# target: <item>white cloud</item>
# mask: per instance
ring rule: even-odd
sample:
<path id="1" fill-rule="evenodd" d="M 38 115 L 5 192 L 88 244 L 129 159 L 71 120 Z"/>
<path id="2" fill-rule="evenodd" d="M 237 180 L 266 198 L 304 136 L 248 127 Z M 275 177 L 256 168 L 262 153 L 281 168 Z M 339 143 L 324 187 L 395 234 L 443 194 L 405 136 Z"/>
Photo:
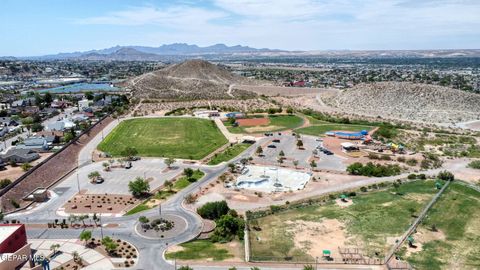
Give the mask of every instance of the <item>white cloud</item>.
<path id="1" fill-rule="evenodd" d="M 81 19 L 76 22 L 84 24 L 141 25 L 160 25 L 160 29 L 147 34 L 145 39 L 155 44 L 167 42 L 186 42 L 204 45 L 222 42 L 230 44 L 244 44 L 259 47 L 267 47 L 285 49 L 409 49 L 449 47 L 453 44 L 458 47 L 480 47 L 480 1 L 468 0 L 424 0 L 273 0 L 211 0 L 214 8 L 201 6 L 186 2 L 180 5 L 160 9 L 152 6 L 139 7 L 109 13 L 103 16 Z M 452 44 L 452 40 L 462 36 L 468 43 L 463 43 L 461 38 Z M 163 28 L 176 30 L 165 33 Z"/>
<path id="2" fill-rule="evenodd" d="M 188 6 L 174 6 L 162 9 L 151 6 L 145 6 L 143 7 L 135 7 L 125 10 L 113 12 L 107 14 L 103 16 L 85 18 L 76 20 L 76 23 L 83 24 L 125 25 L 126 26 L 153 25 L 160 25 L 175 28 L 181 28 L 189 25 L 202 24 L 206 24 L 210 20 L 222 18 L 227 15 L 225 13 L 217 10 L 210 10 Z"/>

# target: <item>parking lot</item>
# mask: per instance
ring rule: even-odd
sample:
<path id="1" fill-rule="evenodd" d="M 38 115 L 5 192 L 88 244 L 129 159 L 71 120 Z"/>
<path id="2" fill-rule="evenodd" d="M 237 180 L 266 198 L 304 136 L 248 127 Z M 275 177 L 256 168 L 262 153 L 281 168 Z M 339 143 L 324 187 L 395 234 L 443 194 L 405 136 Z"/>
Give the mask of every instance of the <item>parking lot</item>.
<path id="1" fill-rule="evenodd" d="M 107 193 L 112 194 L 122 194 L 126 195 L 130 194 L 128 187 L 128 183 L 138 177 L 149 179 L 151 178 L 150 185 L 151 191 L 162 185 L 165 181 L 173 178 L 182 172 L 182 169 L 173 169 L 163 172 L 167 168 L 162 159 L 144 159 L 132 162 L 132 168 L 128 169 L 122 168 L 112 168 L 111 171 L 104 171 L 101 161 L 81 168 L 79 174 L 79 178 L 81 189 L 88 189 L 87 194 L 103 194 Z M 94 171 L 98 171 L 105 181 L 100 184 L 91 184 L 88 174 Z M 65 181 L 58 186 L 65 184 Z M 77 188 L 76 184 L 73 188 Z"/>
<path id="2" fill-rule="evenodd" d="M 278 166 L 279 164 L 278 160 L 280 152 L 283 151 L 285 155 L 285 158 L 282 165 L 294 167 L 293 163 L 294 159 L 298 161 L 298 168 L 310 168 L 310 162 L 314 157 L 313 151 L 322 145 L 321 139 L 318 137 L 303 135 L 300 137 L 303 143 L 303 147 L 301 148 L 297 147 L 297 140 L 295 136 L 290 133 L 273 133 L 273 136 L 268 136 L 267 143 L 263 144 L 263 155 L 259 156 L 255 155 L 253 162 L 258 164 L 267 165 L 273 165 Z M 345 166 L 343 163 L 343 158 L 335 155 L 327 155 L 322 152 L 317 150 L 317 154 L 316 157 L 320 158 L 316 160 L 317 165 L 317 169 L 336 170 L 344 170 Z"/>

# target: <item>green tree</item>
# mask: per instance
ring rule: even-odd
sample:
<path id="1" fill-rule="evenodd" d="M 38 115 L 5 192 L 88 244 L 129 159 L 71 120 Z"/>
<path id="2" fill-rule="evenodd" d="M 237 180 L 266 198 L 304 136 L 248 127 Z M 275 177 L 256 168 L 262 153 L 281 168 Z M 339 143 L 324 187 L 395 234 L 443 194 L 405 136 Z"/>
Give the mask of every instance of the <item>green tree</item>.
<path id="1" fill-rule="evenodd" d="M 71 133 L 66 133 L 64 136 L 64 141 L 67 143 L 71 141 L 74 137 L 75 136 Z"/>
<path id="2" fill-rule="evenodd" d="M 301 140 L 297 140 L 297 143 L 296 144 L 298 148 L 302 148 L 303 146 L 303 141 Z"/>
<path id="3" fill-rule="evenodd" d="M 256 150 L 256 154 L 259 155 L 261 155 L 263 152 L 263 148 L 260 146 L 258 146 Z"/>
<path id="4" fill-rule="evenodd" d="M 21 166 L 22 170 L 25 172 L 29 170 L 33 167 L 30 163 L 23 163 Z"/>
<path id="5" fill-rule="evenodd" d="M 243 240 L 244 235 L 245 223 L 243 219 L 239 217 L 234 217 L 228 214 L 222 216 L 216 220 L 216 227 L 212 236 L 212 241 L 217 242 L 231 241 L 237 236 L 239 240 Z"/>
<path id="6" fill-rule="evenodd" d="M 184 174 L 187 178 L 188 179 L 192 178 L 194 173 L 194 170 L 190 168 L 185 168 L 183 172 Z"/>
<path id="7" fill-rule="evenodd" d="M 227 214 L 230 209 L 226 201 L 217 201 L 215 202 L 209 202 L 197 209 L 197 213 L 203 218 L 214 220 L 218 219 L 222 216 Z"/>
<path id="8" fill-rule="evenodd" d="M 310 265 L 304 265 L 303 270 L 315 270 L 314 266 Z"/>
<path id="9" fill-rule="evenodd" d="M 164 182 L 164 186 L 167 187 L 168 191 L 171 192 L 173 187 L 173 185 L 172 181 L 165 180 L 167 181 Z"/>
<path id="10" fill-rule="evenodd" d="M 97 178 L 101 176 L 99 172 L 98 171 L 94 171 L 88 174 L 88 178 L 89 178 L 91 182 L 95 181 Z"/>
<path id="11" fill-rule="evenodd" d="M 317 162 L 316 164 L 315 160 L 313 160 L 310 162 L 310 166 L 312 169 L 313 171 L 317 166 Z"/>
<path id="12" fill-rule="evenodd" d="M 88 241 L 92 238 L 92 232 L 87 230 L 85 230 L 81 232 L 79 238 L 81 241 L 85 241 L 85 245 L 86 247 L 88 245 Z"/>
<path id="13" fill-rule="evenodd" d="M 142 178 L 141 177 L 137 177 L 134 181 L 130 181 L 128 185 L 130 191 L 134 197 L 140 197 L 144 195 L 150 191 L 150 186 L 148 182 Z"/>
<path id="14" fill-rule="evenodd" d="M 164 162 L 165 162 L 165 163 L 170 170 L 171 166 L 172 165 L 177 161 L 173 158 L 169 157 L 170 158 L 166 158 Z"/>
<path id="15" fill-rule="evenodd" d="M 132 147 L 126 147 L 121 153 L 122 156 L 128 158 L 126 159 L 131 160 L 133 156 L 137 155 L 138 154 L 138 150 L 136 148 Z"/>
<path id="16" fill-rule="evenodd" d="M 182 266 L 179 268 L 177 269 L 180 270 L 193 270 L 193 268 L 192 268 L 187 265 L 188 266 Z"/>
<path id="17" fill-rule="evenodd" d="M 101 240 L 101 242 L 107 252 L 111 255 L 112 255 L 118 246 L 108 235 Z"/>
<path id="18" fill-rule="evenodd" d="M 454 174 L 448 171 L 443 171 L 441 172 L 436 176 L 440 179 L 446 181 L 453 181 L 455 178 Z"/>

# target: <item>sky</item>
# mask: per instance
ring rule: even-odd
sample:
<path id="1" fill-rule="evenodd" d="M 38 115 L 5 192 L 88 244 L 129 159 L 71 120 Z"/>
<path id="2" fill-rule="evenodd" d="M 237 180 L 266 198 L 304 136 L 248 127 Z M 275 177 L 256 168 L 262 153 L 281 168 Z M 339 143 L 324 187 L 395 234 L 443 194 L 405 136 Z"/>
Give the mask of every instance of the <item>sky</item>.
<path id="1" fill-rule="evenodd" d="M 99 49 L 120 45 L 133 45 L 156 46 L 173 43 L 186 43 L 206 46 L 221 43 L 231 46 L 240 44 L 252 47 L 291 50 L 391 50 L 414 49 L 480 49 L 480 0 L 198 0 L 159 0 L 155 1 L 125 0 L 0 0 L 0 56 L 30 56 Z"/>

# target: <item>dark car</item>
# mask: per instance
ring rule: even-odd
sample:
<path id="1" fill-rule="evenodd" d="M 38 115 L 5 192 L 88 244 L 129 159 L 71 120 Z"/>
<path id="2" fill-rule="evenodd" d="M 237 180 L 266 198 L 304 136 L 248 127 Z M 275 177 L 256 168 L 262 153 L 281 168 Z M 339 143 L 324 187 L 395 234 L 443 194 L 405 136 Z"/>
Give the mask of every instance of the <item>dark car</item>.
<path id="1" fill-rule="evenodd" d="M 328 150 L 326 150 L 323 152 L 327 155 L 333 155 L 334 153 Z"/>
<path id="2" fill-rule="evenodd" d="M 98 177 L 95 179 L 95 183 L 98 184 L 100 184 L 104 182 L 104 179 L 102 177 Z"/>
<path id="3" fill-rule="evenodd" d="M 266 147 L 271 148 L 278 148 L 274 145 L 269 145 Z"/>
<path id="4" fill-rule="evenodd" d="M 127 162 L 125 166 L 125 169 L 129 169 L 132 168 L 132 163 L 131 162 Z"/>
<path id="5" fill-rule="evenodd" d="M 276 139 L 272 140 L 272 142 L 276 143 L 280 143 L 280 139 Z"/>
<path id="6" fill-rule="evenodd" d="M 137 156 L 132 156 L 130 159 L 130 161 L 137 161 L 141 159 L 141 157 Z"/>

